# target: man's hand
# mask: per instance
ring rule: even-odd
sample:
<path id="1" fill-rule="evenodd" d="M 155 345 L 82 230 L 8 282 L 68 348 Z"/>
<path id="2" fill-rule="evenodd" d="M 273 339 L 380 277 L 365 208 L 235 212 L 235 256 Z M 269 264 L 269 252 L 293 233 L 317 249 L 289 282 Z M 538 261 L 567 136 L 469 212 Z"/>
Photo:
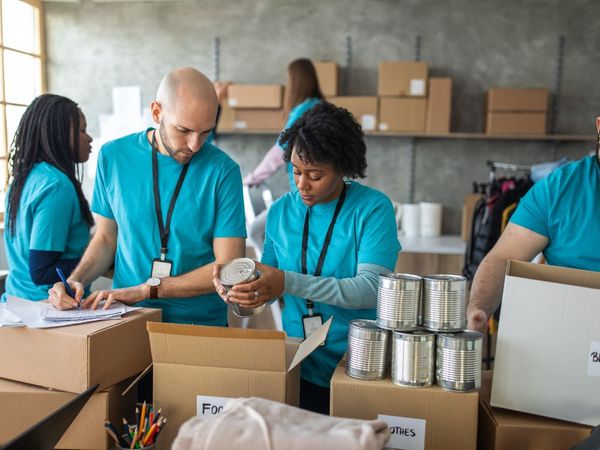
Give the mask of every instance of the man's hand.
<path id="1" fill-rule="evenodd" d="M 261 274 L 260 278 L 249 283 L 234 285 L 227 295 L 228 300 L 237 303 L 241 306 L 247 308 L 253 308 L 261 305 L 272 299 L 276 298 L 282 295 L 285 285 L 285 277 L 284 272 L 276 268 L 256 262 L 256 265 Z"/>
<path id="2" fill-rule="evenodd" d="M 102 309 L 108 309 L 113 302 L 117 301 L 131 306 L 150 297 L 150 288 L 147 284 L 143 283 L 139 285 L 127 288 L 108 290 L 104 290 L 96 291 L 86 298 L 82 305 L 85 308 L 96 309 L 101 301 L 105 300 L 106 301 Z"/>
<path id="3" fill-rule="evenodd" d="M 212 279 L 213 284 L 217 293 L 222 299 L 225 303 L 229 303 L 226 290 L 220 281 L 220 271 L 223 264 L 216 264 L 216 262 L 213 266 Z"/>
<path id="4" fill-rule="evenodd" d="M 48 299 L 55 308 L 59 310 L 68 310 L 78 307 L 84 294 L 84 288 L 83 284 L 77 281 L 68 281 L 69 285 L 75 294 L 75 298 L 71 297 L 67 292 L 63 282 L 56 282 L 53 287 L 48 290 L 49 295 Z"/>
<path id="5" fill-rule="evenodd" d="M 478 309 L 479 310 L 474 310 L 468 313 L 468 323 L 467 327 L 469 330 L 481 332 L 483 334 L 485 334 L 487 329 L 487 319 L 488 321 L 487 315 L 484 310 Z"/>

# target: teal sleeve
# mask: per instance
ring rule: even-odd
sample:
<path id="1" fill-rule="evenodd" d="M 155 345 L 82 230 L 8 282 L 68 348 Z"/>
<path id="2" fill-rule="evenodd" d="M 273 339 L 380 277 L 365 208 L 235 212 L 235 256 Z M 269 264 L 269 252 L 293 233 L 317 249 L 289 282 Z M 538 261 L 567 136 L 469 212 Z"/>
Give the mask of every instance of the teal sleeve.
<path id="1" fill-rule="evenodd" d="M 270 214 L 273 209 L 271 209 L 268 214 L 266 223 L 265 228 L 265 237 L 261 259 L 261 263 L 274 267 L 278 267 L 278 261 L 274 249 L 273 241 L 270 236 L 269 227 Z"/>
<path id="2" fill-rule="evenodd" d="M 105 160 L 104 155 L 105 151 L 101 148 L 98 158 L 92 203 L 91 208 L 92 212 L 96 213 L 104 217 L 114 220 L 114 214 L 110 204 L 109 197 L 107 191 Z"/>
<path id="3" fill-rule="evenodd" d="M 365 217 L 362 229 L 358 251 L 358 264 L 372 264 L 385 267 L 393 271 L 398 257 L 398 253 L 401 249 L 397 234 L 397 225 L 391 201 L 387 197 L 383 197 L 377 203 L 369 212 Z"/>
<path id="4" fill-rule="evenodd" d="M 549 237 L 549 230 L 548 225 L 550 201 L 550 194 L 551 190 L 549 184 L 549 176 L 535 184 L 521 200 L 510 220 L 510 222 L 524 227 L 546 237 Z"/>
<path id="5" fill-rule="evenodd" d="M 220 181 L 217 189 L 216 198 L 216 216 L 213 237 L 218 238 L 241 237 L 246 238 L 245 214 L 242 181 L 239 167 L 236 165 L 228 170 Z"/>
<path id="6" fill-rule="evenodd" d="M 40 200 L 36 206 L 33 213 L 33 221 L 29 247 L 30 250 L 51 251 L 64 252 L 66 247 L 72 220 L 76 212 L 79 207 L 79 203 L 74 190 L 67 186 L 53 185 L 39 196 Z"/>
<path id="7" fill-rule="evenodd" d="M 358 264 L 357 275 L 351 278 L 338 279 L 334 277 L 317 277 L 289 271 L 285 271 L 285 282 L 284 293 L 301 298 L 309 298 L 319 302 L 351 309 L 372 309 L 376 307 L 379 275 L 389 273 L 390 269 L 382 266 L 371 264 Z"/>

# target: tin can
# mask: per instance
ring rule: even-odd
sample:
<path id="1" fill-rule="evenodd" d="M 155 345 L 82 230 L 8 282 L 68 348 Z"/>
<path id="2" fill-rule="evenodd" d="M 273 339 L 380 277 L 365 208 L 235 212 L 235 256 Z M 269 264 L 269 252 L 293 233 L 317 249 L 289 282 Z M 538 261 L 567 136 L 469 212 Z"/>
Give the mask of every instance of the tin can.
<path id="1" fill-rule="evenodd" d="M 451 332 L 463 330 L 467 326 L 466 309 L 466 277 L 455 275 L 429 275 L 423 277 L 423 327 L 431 331 L 444 332 Z"/>
<path id="2" fill-rule="evenodd" d="M 376 380 L 384 378 L 386 374 L 388 362 L 389 331 L 379 328 L 374 320 L 361 320 L 350 320 L 348 338 L 348 359 L 346 367 L 346 374 L 354 378 L 365 380 Z"/>
<path id="3" fill-rule="evenodd" d="M 391 378 L 394 384 L 411 387 L 427 387 L 433 385 L 435 372 L 435 333 L 421 330 L 413 332 L 393 332 L 392 339 Z"/>
<path id="4" fill-rule="evenodd" d="M 235 285 L 248 283 L 260 278 L 260 271 L 257 269 L 256 264 L 252 259 L 246 258 L 237 258 L 222 266 L 220 271 L 219 280 L 227 292 Z M 241 317 L 251 317 L 259 314 L 266 309 L 268 302 L 254 308 L 246 308 L 234 302 L 230 302 L 229 305 L 236 316 Z"/>
<path id="5" fill-rule="evenodd" d="M 407 331 L 416 330 L 419 324 L 419 317 L 421 300 L 422 282 L 422 277 L 414 275 L 398 273 L 394 274 L 379 275 L 377 303 L 377 325 L 382 328 L 397 331 Z"/>
<path id="6" fill-rule="evenodd" d="M 466 392 L 477 390 L 481 385 L 482 339 L 482 334 L 474 331 L 462 331 L 457 333 L 440 333 L 437 337 L 437 355 L 436 359 L 437 369 L 437 384 L 442 388 L 446 390 Z"/>

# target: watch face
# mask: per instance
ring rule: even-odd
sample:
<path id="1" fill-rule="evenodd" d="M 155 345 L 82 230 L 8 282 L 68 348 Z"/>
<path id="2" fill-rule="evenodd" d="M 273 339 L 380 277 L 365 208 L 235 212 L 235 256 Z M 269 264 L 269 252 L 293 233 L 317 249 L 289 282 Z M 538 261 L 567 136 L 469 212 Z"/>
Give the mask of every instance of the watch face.
<path id="1" fill-rule="evenodd" d="M 151 277 L 146 280 L 146 284 L 152 287 L 156 287 L 160 285 L 161 281 L 160 278 L 155 277 Z"/>

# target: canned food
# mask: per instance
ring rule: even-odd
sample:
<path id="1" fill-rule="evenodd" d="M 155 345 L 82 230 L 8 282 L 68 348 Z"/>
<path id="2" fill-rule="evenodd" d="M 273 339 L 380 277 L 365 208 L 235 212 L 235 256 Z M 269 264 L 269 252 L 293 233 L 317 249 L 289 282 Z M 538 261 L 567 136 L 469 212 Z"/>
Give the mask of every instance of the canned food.
<path id="1" fill-rule="evenodd" d="M 450 331 L 459 331 L 464 329 L 467 325 L 466 312 L 466 277 L 455 275 L 429 275 L 423 277 L 423 327 L 429 330 L 441 332 Z"/>
<path id="2" fill-rule="evenodd" d="M 422 285 L 422 277 L 414 275 L 397 273 L 393 274 L 380 275 L 379 280 L 377 302 L 377 325 L 382 328 L 398 331 L 407 331 L 416 330 L 419 324 L 419 319 Z"/>
<path id="3" fill-rule="evenodd" d="M 431 332 L 418 330 L 414 332 L 393 332 L 392 343 L 391 377 L 394 384 L 411 387 L 426 387 L 430 386 L 434 383 L 435 345 L 435 334 Z"/>
<path id="4" fill-rule="evenodd" d="M 346 367 L 346 374 L 354 378 L 365 380 L 375 380 L 384 378 L 386 374 L 388 358 L 388 353 L 389 331 L 379 328 L 374 320 L 352 320 L 349 325 L 348 342 L 348 359 Z"/>
<path id="5" fill-rule="evenodd" d="M 219 280 L 227 292 L 236 285 L 252 282 L 260 277 L 260 271 L 257 269 L 256 264 L 252 259 L 246 258 L 237 258 L 222 266 L 220 271 Z M 257 307 L 251 308 L 244 307 L 234 302 L 230 302 L 229 305 L 236 316 L 241 317 L 249 317 L 257 315 L 266 309 L 268 302 Z"/>
<path id="6" fill-rule="evenodd" d="M 437 337 L 437 356 L 436 360 L 437 368 L 437 384 L 442 388 L 447 390 L 467 392 L 477 390 L 481 385 L 482 338 L 482 334 L 474 331 L 462 331 L 458 333 L 440 333 Z"/>

